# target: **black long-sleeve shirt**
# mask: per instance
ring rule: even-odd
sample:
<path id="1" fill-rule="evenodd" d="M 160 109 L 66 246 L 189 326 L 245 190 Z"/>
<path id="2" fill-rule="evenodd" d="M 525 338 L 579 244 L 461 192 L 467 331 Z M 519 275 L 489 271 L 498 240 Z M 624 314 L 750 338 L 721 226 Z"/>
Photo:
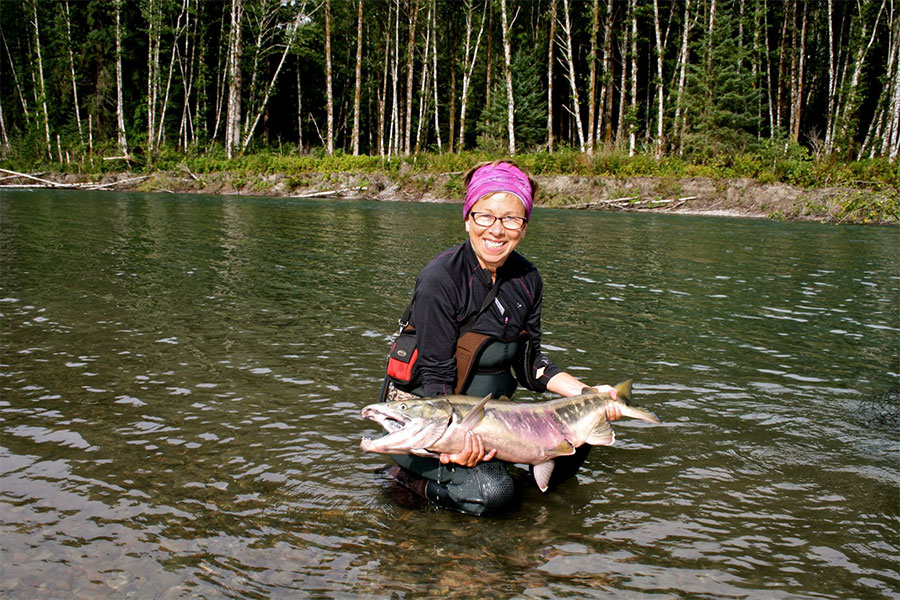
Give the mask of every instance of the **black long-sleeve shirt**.
<path id="1" fill-rule="evenodd" d="M 455 352 L 460 326 L 480 309 L 493 283 L 489 270 L 481 268 L 470 242 L 465 242 L 438 255 L 420 273 L 416 283 L 410 323 L 416 328 L 419 353 L 418 363 L 426 396 L 452 394 L 457 374 Z M 519 377 L 520 384 L 540 392 L 545 391 L 547 381 L 562 370 L 540 352 L 543 281 L 536 268 L 517 252 L 513 252 L 498 271 L 498 280 L 502 285 L 494 301 L 477 319 L 471 330 L 503 339 L 512 337 L 524 330 L 528 333 L 530 358 L 525 363 L 531 371 L 529 377 Z M 537 378 L 537 370 L 544 368 L 542 376 Z"/>

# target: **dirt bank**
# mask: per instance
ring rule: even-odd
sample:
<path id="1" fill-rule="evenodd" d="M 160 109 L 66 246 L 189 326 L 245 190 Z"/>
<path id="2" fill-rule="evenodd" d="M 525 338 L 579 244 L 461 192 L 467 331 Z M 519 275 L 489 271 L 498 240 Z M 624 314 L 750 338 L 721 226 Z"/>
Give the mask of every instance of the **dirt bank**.
<path id="1" fill-rule="evenodd" d="M 590 177 L 558 175 L 536 177 L 540 190 L 537 202 L 540 206 L 589 210 L 638 211 L 832 222 L 854 222 L 867 220 L 847 213 L 846 207 L 860 198 L 870 202 L 896 202 L 897 190 L 865 188 L 837 187 L 805 189 L 781 183 L 764 183 L 749 179 L 630 177 Z M 107 174 L 100 180 L 70 175 L 60 176 L 40 175 L 47 186 L 154 192 L 252 195 L 305 198 L 322 197 L 363 198 L 381 201 L 435 202 L 462 202 L 463 190 L 460 173 L 424 174 L 404 170 L 393 176 L 381 173 L 336 173 L 264 174 L 253 176 L 223 172 L 198 174 L 182 169 L 143 175 L 125 173 Z M 42 185 L 38 180 L 21 178 L 3 182 Z M 898 224 L 895 216 L 880 223 Z"/>

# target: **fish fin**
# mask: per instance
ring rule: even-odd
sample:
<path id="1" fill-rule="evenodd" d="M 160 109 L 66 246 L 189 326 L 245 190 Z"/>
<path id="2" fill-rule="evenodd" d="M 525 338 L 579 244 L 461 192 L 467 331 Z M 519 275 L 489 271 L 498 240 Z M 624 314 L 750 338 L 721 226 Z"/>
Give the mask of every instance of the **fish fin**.
<path id="1" fill-rule="evenodd" d="M 574 454 L 576 451 L 575 447 L 568 439 L 564 439 L 557 447 L 553 449 L 553 455 L 559 456 L 570 455 Z"/>
<path id="2" fill-rule="evenodd" d="M 550 460 L 545 462 L 534 465 L 532 470 L 535 481 L 541 491 L 546 492 L 552 474 L 556 463 L 552 460 Z"/>
<path id="3" fill-rule="evenodd" d="M 435 452 L 428 450 L 424 448 L 417 448 L 415 449 L 411 449 L 408 453 L 416 456 L 425 457 L 438 458 L 440 457 L 440 453 Z"/>
<path id="4" fill-rule="evenodd" d="M 653 413 L 636 407 L 626 406 L 622 406 L 621 411 L 622 415 L 632 418 L 639 419 L 656 424 L 662 424 L 658 417 Z"/>
<path id="5" fill-rule="evenodd" d="M 460 423 L 461 427 L 466 430 L 473 430 L 480 422 L 484 415 L 484 408 L 488 400 L 493 396 L 489 394 L 476 404 Z"/>
<path id="6" fill-rule="evenodd" d="M 615 387 L 617 394 L 617 398 L 626 404 L 630 403 L 632 395 L 632 379 L 628 379 L 619 383 Z"/>
<path id="7" fill-rule="evenodd" d="M 604 416 L 591 432 L 587 438 L 586 443 L 596 446 L 611 446 L 615 441 L 615 434 L 610 424 Z"/>

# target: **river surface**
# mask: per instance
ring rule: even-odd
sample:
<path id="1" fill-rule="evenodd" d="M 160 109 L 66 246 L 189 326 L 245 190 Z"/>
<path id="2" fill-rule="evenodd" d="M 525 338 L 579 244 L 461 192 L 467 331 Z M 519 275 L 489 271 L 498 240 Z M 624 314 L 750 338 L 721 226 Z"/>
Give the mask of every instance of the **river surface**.
<path id="1" fill-rule="evenodd" d="M 544 348 L 554 361 L 591 384 L 634 378 L 634 404 L 656 411 L 664 426 L 619 420 L 615 447 L 594 449 L 576 479 L 543 494 L 524 477 L 521 507 L 499 518 L 477 518 L 431 508 L 402 493 L 382 472 L 390 459 L 358 450 L 360 438 L 380 434 L 376 425 L 359 417 L 360 408 L 377 399 L 387 347 L 420 268 L 436 253 L 465 239 L 458 206 L 329 200 L 38 191 L 0 192 L 0 595 L 25 598 L 900 598 L 900 230 L 736 219 L 536 209 L 520 251 L 539 266 L 545 279 Z M 519 391 L 520 401 L 543 397 Z"/>

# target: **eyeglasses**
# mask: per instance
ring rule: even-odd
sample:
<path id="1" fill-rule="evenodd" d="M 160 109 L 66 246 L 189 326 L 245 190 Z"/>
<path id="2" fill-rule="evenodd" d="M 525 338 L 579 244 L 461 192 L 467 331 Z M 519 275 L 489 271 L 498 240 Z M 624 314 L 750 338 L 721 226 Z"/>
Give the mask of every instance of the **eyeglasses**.
<path id="1" fill-rule="evenodd" d="M 506 230 L 521 230 L 527 222 L 527 218 L 515 216 L 508 216 L 498 217 L 488 213 L 472 211 L 470 214 L 476 224 L 482 227 L 491 227 L 498 219 Z"/>

